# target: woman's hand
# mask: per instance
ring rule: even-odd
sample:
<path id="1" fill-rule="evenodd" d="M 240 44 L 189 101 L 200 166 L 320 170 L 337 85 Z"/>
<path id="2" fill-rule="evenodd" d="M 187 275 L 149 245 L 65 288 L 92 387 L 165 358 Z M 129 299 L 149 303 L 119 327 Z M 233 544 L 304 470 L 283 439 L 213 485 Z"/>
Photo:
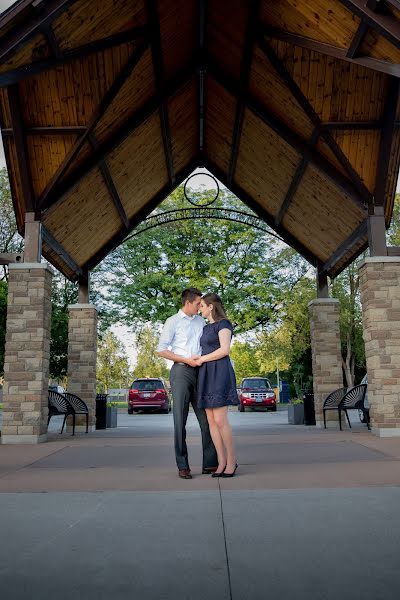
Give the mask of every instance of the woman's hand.
<path id="1" fill-rule="evenodd" d="M 197 366 L 201 366 L 203 363 L 202 357 L 199 355 L 195 355 L 191 357 L 196 363 Z"/>

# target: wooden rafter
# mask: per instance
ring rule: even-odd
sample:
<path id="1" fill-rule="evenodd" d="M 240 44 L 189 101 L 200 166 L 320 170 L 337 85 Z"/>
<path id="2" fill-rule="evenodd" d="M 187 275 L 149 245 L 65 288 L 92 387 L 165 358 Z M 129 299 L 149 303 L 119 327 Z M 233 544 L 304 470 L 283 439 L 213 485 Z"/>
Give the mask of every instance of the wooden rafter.
<path id="1" fill-rule="evenodd" d="M 360 176 L 351 164 L 349 160 L 328 130 L 322 128 L 322 121 L 312 106 L 308 99 L 303 93 L 273 49 L 261 34 L 258 39 L 260 47 L 291 93 L 315 127 L 319 130 L 321 136 L 351 179 L 354 185 L 367 203 L 371 202 L 371 195 L 362 180 Z"/>
<path id="2" fill-rule="evenodd" d="M 52 126 L 48 127 L 34 127 L 26 128 L 25 133 L 26 136 L 60 136 L 79 135 L 86 131 L 87 127 L 85 126 Z M 6 128 L 1 131 L 3 137 L 9 137 L 14 135 L 14 132 L 12 128 Z"/>
<path id="3" fill-rule="evenodd" d="M 22 24 L 17 25 L 4 35 L 0 42 L 0 62 L 6 60 L 21 47 L 50 24 L 64 11 L 77 0 L 47 0 L 39 14 L 33 18 L 31 14 Z"/>
<path id="4" fill-rule="evenodd" d="M 390 78 L 387 91 L 387 95 L 384 114 L 384 122 L 380 146 L 375 189 L 375 205 L 383 206 L 385 202 L 385 196 L 388 173 L 391 157 L 391 153 L 393 138 L 395 130 L 395 126 L 399 96 L 399 80 L 394 78 Z"/>
<path id="5" fill-rule="evenodd" d="M 371 28 L 384 37 L 396 47 L 400 49 L 400 22 L 395 19 L 391 14 L 380 14 L 367 7 L 366 0 L 339 0 L 347 9 L 364 21 Z"/>
<path id="6" fill-rule="evenodd" d="M 10 110 L 12 124 L 14 136 L 15 152 L 17 161 L 25 207 L 25 211 L 32 212 L 35 208 L 35 201 L 33 191 L 32 180 L 30 168 L 26 141 L 26 137 L 22 115 L 18 85 L 16 84 L 8 88 L 8 95 Z"/>
<path id="7" fill-rule="evenodd" d="M 65 249 L 47 229 L 42 224 L 42 239 L 62 260 L 75 274 L 77 277 L 83 275 L 83 271 L 70 255 Z"/>
<path id="8" fill-rule="evenodd" d="M 146 37 L 146 29 L 143 27 L 136 27 L 121 33 L 115 34 L 99 40 L 85 44 L 64 52 L 60 51 L 57 41 L 51 28 L 46 28 L 46 36 L 53 52 L 53 56 L 49 58 L 35 61 L 17 68 L 11 69 L 0 73 L 0 88 L 39 74 L 44 71 L 84 58 L 92 54 L 109 49 L 127 43 L 142 40 Z"/>
<path id="9" fill-rule="evenodd" d="M 296 34 L 275 28 L 263 26 L 262 32 L 271 39 L 276 39 L 329 56 L 366 67 L 376 71 L 399 77 L 400 77 L 400 64 L 393 63 L 383 60 L 365 56 L 361 57 L 355 57 L 351 58 L 347 57 L 347 50 L 336 46 L 315 40 L 308 37 Z"/>
<path id="10" fill-rule="evenodd" d="M 367 223 L 368 219 L 366 218 L 350 235 L 335 251 L 327 261 L 320 267 L 321 273 L 327 272 L 328 274 L 333 271 L 336 264 L 341 261 L 346 254 L 350 251 L 357 242 L 357 241 L 367 235 Z"/>
<path id="11" fill-rule="evenodd" d="M 110 152 L 120 144 L 134 131 L 138 128 L 155 113 L 159 110 L 159 99 L 157 95 L 147 101 L 145 105 L 131 114 L 110 136 L 105 142 L 101 143 L 95 151 L 51 190 L 51 194 L 48 194 L 45 201 L 42 206 L 43 211 L 55 205 L 62 201 L 64 195 L 73 187 Z M 196 64 L 191 64 L 180 74 L 165 86 L 165 93 L 166 97 L 172 96 L 195 74 Z"/>
<path id="12" fill-rule="evenodd" d="M 257 100 L 248 94 L 246 98 L 246 107 L 250 110 L 264 123 L 274 131 L 287 143 L 297 151 L 301 155 L 314 165 L 338 187 L 360 208 L 364 209 L 364 201 L 358 190 L 351 181 L 327 159 L 307 143 L 295 132 L 265 107 Z M 232 96 L 237 97 L 239 91 L 236 83 L 231 79 L 214 64 L 210 63 L 208 71 Z"/>
<path id="13" fill-rule="evenodd" d="M 199 54 L 198 77 L 198 107 L 199 129 L 199 153 L 204 152 L 205 134 L 205 89 L 206 81 L 205 72 L 206 68 L 207 20 L 207 16 L 208 0 L 199 0 Z"/>
<path id="14" fill-rule="evenodd" d="M 352 59 L 355 57 L 363 40 L 368 29 L 368 27 L 365 21 L 361 20 L 358 28 L 353 38 L 349 48 L 346 54 L 346 57 Z"/>
<path id="15" fill-rule="evenodd" d="M 177 173 L 175 183 L 168 182 L 145 206 L 141 208 L 129 222 L 128 229 L 123 228 L 112 237 L 94 256 L 90 258 L 84 266 L 85 269 L 91 270 L 103 260 L 109 253 L 120 245 L 131 231 L 143 220 L 179 185 L 188 177 L 199 164 L 199 160 L 197 157 Z"/>
<path id="16" fill-rule="evenodd" d="M 146 39 L 138 45 L 125 64 L 110 87 L 101 100 L 94 112 L 88 124 L 86 129 L 68 153 L 60 166 L 42 194 L 39 201 L 39 205 L 44 208 L 48 203 L 48 199 L 59 182 L 70 166 L 89 136 L 93 131 L 120 90 L 140 60 L 148 46 L 148 42 Z"/>
<path id="17" fill-rule="evenodd" d="M 287 230 L 281 225 L 277 226 L 275 223 L 274 218 L 240 186 L 234 182 L 228 183 L 226 173 L 219 168 L 215 163 L 206 158 L 204 166 L 216 177 L 234 194 L 248 206 L 280 236 L 309 262 L 316 267 L 317 257 L 299 241 Z"/>
<path id="18" fill-rule="evenodd" d="M 166 162 L 170 183 L 175 185 L 175 173 L 173 161 L 172 145 L 167 102 L 164 91 L 164 71 L 160 27 L 157 6 L 157 0 L 146 0 L 146 4 L 147 18 L 151 43 L 153 66 L 157 93 L 159 101 L 160 122 Z"/>
<path id="19" fill-rule="evenodd" d="M 129 228 L 129 220 L 126 213 L 121 200 L 120 196 L 116 187 L 107 163 L 106 159 L 103 157 L 99 159 L 98 165 L 100 170 L 104 181 L 118 214 L 125 228 Z M 89 135 L 89 141 L 93 149 L 96 150 L 98 149 L 98 143 L 96 138 L 94 134 Z"/>
<path id="20" fill-rule="evenodd" d="M 293 177 L 289 187 L 288 191 L 275 219 L 276 226 L 280 225 L 301 182 L 301 180 L 306 170 L 309 161 L 304 157 L 303 157 L 300 162 Z M 314 130 L 310 140 L 310 146 L 314 147 L 318 140 L 319 134 L 320 136 L 320 131 L 316 128 Z"/>
<path id="21" fill-rule="evenodd" d="M 237 99 L 235 118 L 234 123 L 230 158 L 227 178 L 229 183 L 233 181 L 237 160 L 243 123 L 245 110 L 245 100 L 248 89 L 253 52 L 256 36 L 256 26 L 259 18 L 260 4 L 260 0 L 255 0 L 249 3 L 249 7 L 247 25 L 243 50 L 239 84 L 239 95 Z"/>

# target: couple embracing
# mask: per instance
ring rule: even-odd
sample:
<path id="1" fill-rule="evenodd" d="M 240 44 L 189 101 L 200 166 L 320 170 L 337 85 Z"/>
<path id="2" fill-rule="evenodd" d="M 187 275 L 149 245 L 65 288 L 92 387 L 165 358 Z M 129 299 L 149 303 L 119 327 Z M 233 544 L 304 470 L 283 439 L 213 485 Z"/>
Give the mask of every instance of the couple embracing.
<path id="1" fill-rule="evenodd" d="M 191 403 L 201 429 L 203 452 L 203 474 L 210 474 L 214 477 L 234 477 L 237 468 L 231 427 L 228 418 L 228 406 L 238 404 L 235 375 L 229 356 L 233 328 L 227 317 L 220 297 L 215 294 L 203 295 L 197 288 L 188 288 L 182 292 L 182 308 L 165 322 L 157 348 L 158 354 L 174 363 L 171 369 L 170 380 L 173 398 L 173 410 L 176 461 L 180 478 L 191 479 L 186 440 L 186 423 Z"/>

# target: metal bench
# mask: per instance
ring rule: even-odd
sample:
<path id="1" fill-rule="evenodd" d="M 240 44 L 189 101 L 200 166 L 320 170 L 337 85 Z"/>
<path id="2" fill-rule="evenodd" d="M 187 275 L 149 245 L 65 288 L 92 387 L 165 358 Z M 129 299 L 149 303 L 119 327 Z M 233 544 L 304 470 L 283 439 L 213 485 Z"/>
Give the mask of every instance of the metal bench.
<path id="1" fill-rule="evenodd" d="M 88 423 L 89 413 L 88 408 L 85 402 L 81 398 L 74 394 L 65 391 L 64 395 L 71 405 L 75 411 L 74 415 L 86 415 L 86 433 L 88 433 Z M 75 427 L 75 417 L 74 422 L 73 427 Z"/>
<path id="2" fill-rule="evenodd" d="M 364 406 L 364 401 L 367 388 L 367 384 L 360 384 L 351 388 L 341 388 L 331 393 L 326 399 L 323 406 L 324 428 L 326 428 L 326 411 L 331 410 L 337 410 L 340 430 L 342 430 L 342 424 L 341 415 L 342 411 L 345 413 L 350 429 L 351 425 L 347 410 L 360 410 L 363 412 L 368 429 L 370 430 L 369 411 Z"/>
<path id="3" fill-rule="evenodd" d="M 66 420 L 69 415 L 72 415 L 73 419 L 73 431 L 72 435 L 76 434 L 75 433 L 75 411 L 73 407 L 64 395 L 52 390 L 48 390 L 48 426 L 52 416 L 60 415 L 64 415 L 64 418 L 60 434 L 61 433 L 62 435 Z"/>

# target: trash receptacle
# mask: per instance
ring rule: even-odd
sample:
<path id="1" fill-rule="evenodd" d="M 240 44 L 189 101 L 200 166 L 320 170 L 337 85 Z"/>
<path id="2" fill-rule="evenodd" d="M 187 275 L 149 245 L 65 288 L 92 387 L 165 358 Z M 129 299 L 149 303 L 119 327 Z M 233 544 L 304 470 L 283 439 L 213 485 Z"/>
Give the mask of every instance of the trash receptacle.
<path id="1" fill-rule="evenodd" d="M 107 398 L 108 398 L 107 394 L 96 394 L 96 429 L 106 429 L 107 409 Z"/>
<path id="2" fill-rule="evenodd" d="M 304 408 L 304 425 L 316 425 L 315 416 L 314 394 L 310 391 L 306 391 L 303 396 Z"/>

